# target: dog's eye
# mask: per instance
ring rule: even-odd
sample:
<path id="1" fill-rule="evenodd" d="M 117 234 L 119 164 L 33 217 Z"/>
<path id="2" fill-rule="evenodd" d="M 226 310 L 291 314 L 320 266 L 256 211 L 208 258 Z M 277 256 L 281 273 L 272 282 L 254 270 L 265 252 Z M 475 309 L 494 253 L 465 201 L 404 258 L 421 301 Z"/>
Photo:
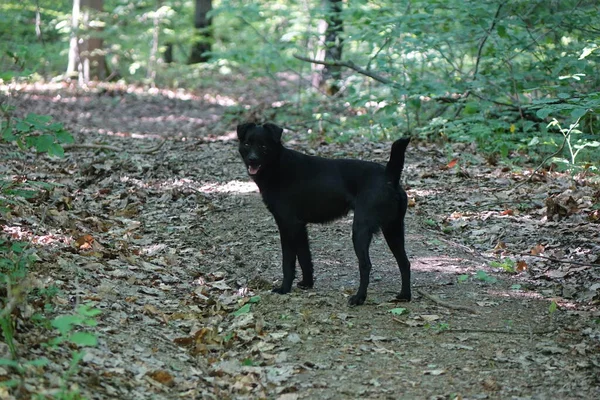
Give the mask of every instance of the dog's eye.
<path id="1" fill-rule="evenodd" d="M 244 145 L 242 146 L 246 147 L 250 147 L 250 144 L 246 142 L 242 144 Z"/>
<path id="2" fill-rule="evenodd" d="M 259 147 L 263 150 L 267 150 L 268 147 L 266 145 L 262 145 Z"/>

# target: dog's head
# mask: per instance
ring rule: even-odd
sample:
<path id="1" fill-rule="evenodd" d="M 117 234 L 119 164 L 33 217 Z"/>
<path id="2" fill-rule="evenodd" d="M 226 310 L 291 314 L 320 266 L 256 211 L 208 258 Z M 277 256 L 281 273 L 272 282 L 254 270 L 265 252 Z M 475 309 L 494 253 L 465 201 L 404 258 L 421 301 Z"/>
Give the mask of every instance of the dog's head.
<path id="1" fill-rule="evenodd" d="M 239 151 L 247 168 L 249 176 L 255 177 L 259 175 L 269 168 L 272 163 L 277 160 L 282 149 L 281 140 L 283 129 L 273 124 L 257 125 L 253 123 L 246 123 L 237 126 L 237 134 L 239 141 Z"/>

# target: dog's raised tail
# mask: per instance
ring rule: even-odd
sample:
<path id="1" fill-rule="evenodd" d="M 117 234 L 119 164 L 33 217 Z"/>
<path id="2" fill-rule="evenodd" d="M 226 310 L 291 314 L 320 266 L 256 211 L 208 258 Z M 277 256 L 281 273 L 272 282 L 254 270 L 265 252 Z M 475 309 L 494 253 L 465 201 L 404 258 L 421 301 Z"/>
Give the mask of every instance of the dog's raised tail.
<path id="1" fill-rule="evenodd" d="M 386 166 L 386 174 L 391 182 L 396 185 L 398 184 L 402 173 L 405 161 L 405 157 L 406 149 L 410 141 L 410 138 L 402 138 L 395 141 L 392 145 L 391 153 L 390 158 Z"/>

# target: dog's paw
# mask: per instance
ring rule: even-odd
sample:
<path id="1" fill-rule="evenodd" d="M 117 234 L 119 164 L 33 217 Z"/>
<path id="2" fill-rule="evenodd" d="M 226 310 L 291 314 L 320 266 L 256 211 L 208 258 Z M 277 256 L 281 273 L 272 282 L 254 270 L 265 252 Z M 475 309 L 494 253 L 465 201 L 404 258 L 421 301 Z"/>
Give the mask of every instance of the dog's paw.
<path id="1" fill-rule="evenodd" d="M 290 289 L 286 289 L 282 287 L 276 287 L 272 289 L 272 293 L 282 294 L 286 294 L 290 292 Z"/>
<path id="2" fill-rule="evenodd" d="M 297 283 L 297 287 L 304 290 L 313 288 L 314 284 L 314 281 L 307 281 L 303 280 Z"/>
<path id="3" fill-rule="evenodd" d="M 366 300 L 366 296 L 361 296 L 357 294 L 350 297 L 348 303 L 352 306 L 362 305 L 365 301 Z"/>
<path id="4" fill-rule="evenodd" d="M 400 292 L 396 297 L 396 301 L 401 302 L 410 302 L 411 300 L 411 294 L 410 292 L 406 293 L 404 292 Z"/>

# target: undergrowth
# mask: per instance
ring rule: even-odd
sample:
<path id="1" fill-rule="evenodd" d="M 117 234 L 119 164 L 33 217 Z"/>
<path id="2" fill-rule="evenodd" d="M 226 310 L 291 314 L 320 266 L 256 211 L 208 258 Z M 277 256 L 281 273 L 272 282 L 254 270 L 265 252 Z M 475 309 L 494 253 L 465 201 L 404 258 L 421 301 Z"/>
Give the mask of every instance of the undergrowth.
<path id="1" fill-rule="evenodd" d="M 25 240 L 18 240 L 10 234 L 10 230 L 4 230 L 0 235 L 0 328 L 7 352 L 0 353 L 0 366 L 8 370 L 10 378 L 0 382 L 0 389 L 17 397 L 31 396 L 24 387 L 24 378 L 32 375 L 42 375 L 45 367 L 52 363 L 53 353 L 68 351 L 70 362 L 56 386 L 48 389 L 46 394 L 33 394 L 34 399 L 82 399 L 76 386 L 71 385 L 70 379 L 77 371 L 84 354 L 83 348 L 97 345 L 97 335 L 87 330 L 97 324 L 96 318 L 100 311 L 85 304 L 78 305 L 74 313 L 61 314 L 54 306 L 55 300 L 61 294 L 55 286 L 46 287 L 39 283 L 34 272 L 37 264 L 40 260 L 35 247 L 31 241 L 38 232 L 34 232 Z M 62 124 L 53 122 L 49 116 L 30 114 L 23 118 L 14 117 L 12 107 L 0 103 L 0 109 L 4 117 L 0 126 L 1 141 L 16 144 L 16 156 L 32 149 L 38 153 L 54 157 L 61 157 L 65 154 L 62 145 L 73 141 L 71 134 L 65 130 Z M 23 177 L 1 176 L 0 181 L 0 221 L 3 227 L 8 228 L 14 211 L 27 206 L 29 199 L 44 198 L 43 193 L 52 190 L 55 185 L 42 181 L 29 181 Z M 45 350 L 46 355 L 28 359 L 24 348 L 25 344 L 39 346 Z M 38 229 L 43 226 L 45 215 L 44 211 L 38 225 Z M 22 327 L 28 327 L 28 336 L 21 332 Z M 33 340 L 31 332 L 37 332 Z"/>

